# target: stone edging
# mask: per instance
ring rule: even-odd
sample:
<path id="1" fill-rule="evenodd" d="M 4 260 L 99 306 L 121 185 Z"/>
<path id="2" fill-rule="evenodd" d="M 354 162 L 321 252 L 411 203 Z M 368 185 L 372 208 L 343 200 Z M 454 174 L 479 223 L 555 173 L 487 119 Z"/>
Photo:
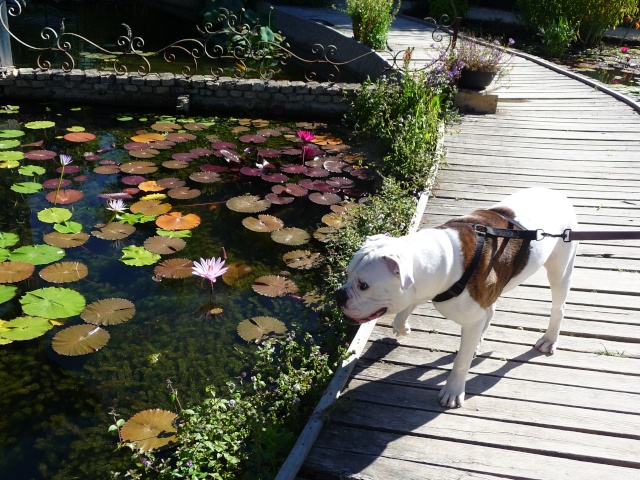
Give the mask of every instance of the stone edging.
<path id="1" fill-rule="evenodd" d="M 242 79 L 204 75 L 183 76 L 170 73 L 153 73 L 143 76 L 137 73 L 118 75 L 113 72 L 74 69 L 68 72 L 58 69 L 42 70 L 27 68 L 7 68 L 0 71 L 0 97 L 4 103 L 23 101 L 59 101 L 67 103 L 76 103 L 175 108 L 181 104 L 197 111 L 219 114 L 230 113 L 237 115 L 244 113 L 294 116 L 304 114 L 307 118 L 312 117 L 328 118 L 340 116 L 346 112 L 360 87 L 360 83 L 340 83 Z"/>

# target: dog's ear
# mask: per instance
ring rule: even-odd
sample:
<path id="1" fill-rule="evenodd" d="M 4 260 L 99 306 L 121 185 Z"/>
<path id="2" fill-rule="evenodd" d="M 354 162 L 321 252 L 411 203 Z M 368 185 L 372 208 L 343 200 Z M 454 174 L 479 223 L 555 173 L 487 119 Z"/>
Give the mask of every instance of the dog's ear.
<path id="1" fill-rule="evenodd" d="M 383 258 L 391 272 L 399 277 L 402 290 L 407 290 L 410 286 L 414 284 L 413 271 L 413 263 L 407 260 L 405 255 L 393 254 L 384 255 Z"/>

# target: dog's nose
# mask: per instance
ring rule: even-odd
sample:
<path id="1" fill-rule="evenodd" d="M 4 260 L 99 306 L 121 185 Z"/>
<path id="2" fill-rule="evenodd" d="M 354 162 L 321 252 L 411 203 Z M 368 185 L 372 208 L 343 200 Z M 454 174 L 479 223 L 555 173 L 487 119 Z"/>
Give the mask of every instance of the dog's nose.
<path id="1" fill-rule="evenodd" d="M 336 289 L 335 294 L 336 300 L 339 307 L 342 307 L 346 305 L 348 299 L 348 295 L 346 289 L 342 288 L 341 288 L 337 290 Z"/>

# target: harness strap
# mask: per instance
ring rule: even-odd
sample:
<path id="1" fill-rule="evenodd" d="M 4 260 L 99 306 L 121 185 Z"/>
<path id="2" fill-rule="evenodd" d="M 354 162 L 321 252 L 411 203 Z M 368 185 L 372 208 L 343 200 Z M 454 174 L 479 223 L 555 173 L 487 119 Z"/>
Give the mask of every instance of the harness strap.
<path id="1" fill-rule="evenodd" d="M 500 237 L 505 238 L 507 242 L 512 238 L 523 240 L 515 259 L 512 271 L 509 277 L 502 287 L 503 287 L 514 277 L 525 257 L 531 241 L 537 239 L 537 231 L 533 230 L 528 230 L 518 222 L 495 211 L 491 210 L 491 212 L 497 214 L 510 224 L 521 230 L 509 229 L 502 229 L 478 224 L 472 225 L 476 234 L 476 244 L 474 254 L 470 263 L 465 270 L 461 278 L 448 289 L 432 299 L 432 302 L 443 302 L 459 296 L 465 289 L 468 282 L 478 266 L 483 249 L 486 237 Z"/>
<path id="2" fill-rule="evenodd" d="M 476 230 L 476 244 L 474 254 L 470 263 L 463 273 L 462 277 L 447 290 L 439 294 L 431 300 L 434 302 L 443 302 L 458 296 L 464 291 L 468 282 L 478 266 L 482 253 L 486 236 L 484 232 Z"/>

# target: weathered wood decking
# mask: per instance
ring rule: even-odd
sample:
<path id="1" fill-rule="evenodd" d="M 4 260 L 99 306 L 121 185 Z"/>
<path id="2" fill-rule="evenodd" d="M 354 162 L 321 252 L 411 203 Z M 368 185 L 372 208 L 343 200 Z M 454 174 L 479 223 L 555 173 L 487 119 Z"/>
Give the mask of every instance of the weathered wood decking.
<path id="1" fill-rule="evenodd" d="M 409 319 L 414 332 L 398 341 L 392 335 L 389 317 L 378 321 L 342 395 L 304 464 L 299 478 L 407 479 L 512 478 L 578 479 L 597 478 L 626 479 L 640 478 L 640 242 L 607 241 L 581 243 L 558 351 L 550 357 L 531 348 L 546 326 L 550 307 L 550 294 L 543 271 L 501 299 L 478 357 L 474 360 L 467 385 L 467 400 L 463 408 L 450 410 L 439 407 L 436 395 L 446 379 L 459 343 L 459 326 L 442 318 L 430 304 L 419 307 Z M 628 106 L 591 87 L 518 57 L 510 75 L 497 90 L 500 97 L 497 115 L 467 115 L 449 129 L 445 142 L 447 167 L 441 169 L 434 198 L 429 200 L 420 227 L 438 226 L 447 219 L 490 204 L 519 189 L 531 186 L 546 186 L 562 191 L 573 200 L 583 229 L 640 229 L 640 115 Z M 392 33 L 394 44 L 419 45 L 416 25 L 405 25 Z"/>

